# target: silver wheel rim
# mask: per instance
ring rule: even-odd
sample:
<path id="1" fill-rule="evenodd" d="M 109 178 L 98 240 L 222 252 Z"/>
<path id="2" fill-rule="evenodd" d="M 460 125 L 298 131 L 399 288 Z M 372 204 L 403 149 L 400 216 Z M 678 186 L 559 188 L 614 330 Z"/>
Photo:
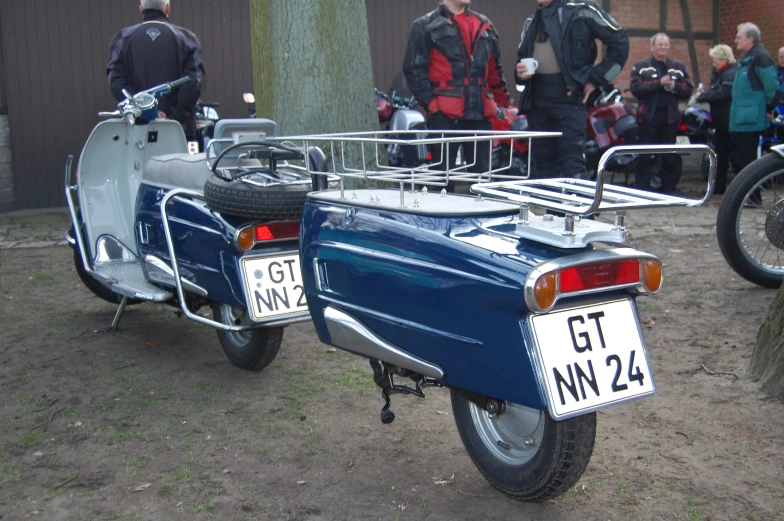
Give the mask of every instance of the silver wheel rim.
<path id="1" fill-rule="evenodd" d="M 735 229 L 737 242 L 743 255 L 749 263 L 759 270 L 777 276 L 784 276 L 784 250 L 777 246 L 784 231 L 784 170 L 780 169 L 768 175 L 758 182 L 746 195 L 737 216 Z M 759 190 L 760 200 L 755 202 L 753 195 Z"/>
<path id="2" fill-rule="evenodd" d="M 221 304 L 220 309 L 220 314 L 221 322 L 228 325 L 248 325 L 252 322 L 248 318 L 245 310 L 231 306 L 227 304 Z M 224 331 L 226 338 L 231 342 L 233 346 L 239 349 L 245 348 L 250 342 L 252 333 L 250 331 L 240 332 Z"/>
<path id="3" fill-rule="evenodd" d="M 509 465 L 521 465 L 530 461 L 537 453 L 543 441 L 546 412 L 507 402 L 505 411 L 501 414 L 493 417 L 485 410 L 472 402 L 469 404 L 472 419 L 481 440 L 494 457 Z"/>

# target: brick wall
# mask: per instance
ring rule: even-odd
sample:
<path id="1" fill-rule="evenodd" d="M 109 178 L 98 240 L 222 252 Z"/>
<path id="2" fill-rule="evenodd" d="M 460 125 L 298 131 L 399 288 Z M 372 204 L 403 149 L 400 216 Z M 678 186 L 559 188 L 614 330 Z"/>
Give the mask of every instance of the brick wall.
<path id="1" fill-rule="evenodd" d="M 642 30 L 671 32 L 672 31 L 685 31 L 679 0 L 668 0 L 667 6 L 666 24 L 664 28 L 660 27 L 660 0 L 612 0 L 610 12 L 622 26 L 634 33 Z M 692 32 L 713 33 L 713 0 L 688 0 L 691 22 Z M 631 36 L 630 41 L 630 50 L 629 61 L 616 82 L 620 86 L 628 88 L 632 63 L 650 56 L 650 36 Z M 711 60 L 707 54 L 712 45 L 712 39 L 695 40 L 700 81 L 706 84 L 710 81 Z M 694 76 L 686 38 L 671 38 L 671 46 L 670 57 L 685 62 L 690 75 Z"/>
<path id="2" fill-rule="evenodd" d="M 762 41 L 776 60 L 777 50 L 784 45 L 784 5 L 781 0 L 722 0 L 720 12 L 720 42 L 733 46 L 738 24 L 745 22 L 752 22 L 760 27 L 762 34 Z"/>

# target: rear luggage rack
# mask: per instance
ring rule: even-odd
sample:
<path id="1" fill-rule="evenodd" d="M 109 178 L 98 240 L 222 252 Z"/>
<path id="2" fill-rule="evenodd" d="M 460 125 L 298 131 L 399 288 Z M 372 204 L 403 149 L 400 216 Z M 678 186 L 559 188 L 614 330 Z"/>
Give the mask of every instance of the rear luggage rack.
<path id="1" fill-rule="evenodd" d="M 561 133 L 545 132 L 484 131 L 478 132 L 416 130 L 399 132 L 370 132 L 293 136 L 286 137 L 285 141 L 302 141 L 304 147 L 324 143 L 331 156 L 332 174 L 340 177 L 339 192 L 314 193 L 312 197 L 347 204 L 426 214 L 458 215 L 480 211 L 483 204 L 520 209 L 514 233 L 488 229 L 489 233 L 498 233 L 517 239 L 523 238 L 563 248 L 582 248 L 593 242 L 609 242 L 622 243 L 626 241 L 625 215 L 627 211 L 637 209 L 682 206 L 694 207 L 703 205 L 713 194 L 717 161 L 715 153 L 706 145 L 655 145 L 614 147 L 603 155 L 598 165 L 596 181 L 569 178 L 551 179 L 531 179 L 526 175 L 509 174 L 514 139 L 538 139 L 559 137 Z M 684 155 L 703 154 L 708 156 L 710 167 L 706 191 L 702 199 L 693 199 L 645 191 L 607 183 L 610 173 L 607 169 L 612 157 L 625 154 L 646 155 L 668 153 Z M 440 146 L 442 159 L 447 157 L 447 151 L 454 146 L 477 146 L 479 142 L 507 141 L 510 153 L 508 165 L 478 173 L 467 171 L 474 165 L 460 164 L 451 169 L 445 168 L 444 161 L 408 167 L 388 166 L 383 159 L 385 146 Z M 392 196 L 393 191 L 379 188 L 346 191 L 344 184 L 346 177 L 397 185 L 398 195 Z M 452 181 L 473 183 L 470 189 L 476 198 L 456 197 L 446 193 L 445 188 Z M 615 212 L 614 223 L 608 223 L 584 218 L 607 212 Z M 451 201 L 426 196 L 429 188 L 438 190 Z M 323 171 L 310 174 L 325 175 Z"/>

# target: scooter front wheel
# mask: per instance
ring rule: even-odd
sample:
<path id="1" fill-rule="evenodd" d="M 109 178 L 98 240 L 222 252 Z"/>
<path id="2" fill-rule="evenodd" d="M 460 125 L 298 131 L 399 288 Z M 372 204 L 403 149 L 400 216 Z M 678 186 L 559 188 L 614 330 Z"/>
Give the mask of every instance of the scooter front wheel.
<path id="1" fill-rule="evenodd" d="M 594 413 L 556 422 L 546 412 L 507 402 L 503 413 L 493 416 L 453 389 L 451 395 L 453 413 L 457 428 L 465 448 L 477 468 L 491 485 L 512 498 L 529 502 L 537 502 L 555 497 L 566 491 L 578 481 L 588 464 L 593 450 L 596 428 L 596 417 Z"/>
<path id="2" fill-rule="evenodd" d="M 217 336 L 224 352 L 231 362 L 238 368 L 251 371 L 260 371 L 270 364 L 278 354 L 283 336 L 283 327 L 272 327 L 270 328 L 260 328 L 243 332 L 234 332 L 217 329 Z M 213 302 L 212 306 L 213 316 L 216 321 L 229 325 L 248 325 L 252 323 L 244 310 L 225 304 Z"/>

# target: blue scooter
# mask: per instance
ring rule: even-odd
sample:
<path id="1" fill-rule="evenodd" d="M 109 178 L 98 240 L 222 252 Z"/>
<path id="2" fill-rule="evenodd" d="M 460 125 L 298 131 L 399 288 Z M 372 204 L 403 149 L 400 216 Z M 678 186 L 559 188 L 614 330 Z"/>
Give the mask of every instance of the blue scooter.
<path id="1" fill-rule="evenodd" d="M 146 302 L 158 303 L 193 320 L 215 327 L 222 349 L 234 365 L 247 370 L 261 370 L 275 358 L 280 346 L 285 325 L 310 320 L 300 273 L 298 249 L 299 221 L 306 194 L 314 188 L 310 171 L 325 170 L 325 158 L 316 147 L 305 151 L 281 145 L 276 138 L 276 123 L 266 119 L 218 120 L 206 154 L 189 153 L 182 127 L 175 121 L 157 118 L 158 100 L 190 79 L 186 78 L 126 97 L 115 112 L 100 115 L 111 118 L 96 125 L 83 148 L 76 173 L 72 173 L 72 156 L 67 161 L 65 188 L 73 225 L 66 237 L 72 246 L 77 275 L 96 296 L 119 306 L 110 328 L 117 328 L 126 306 Z M 212 318 L 196 312 L 204 306 L 212 309 Z"/>
<path id="2" fill-rule="evenodd" d="M 503 493 L 522 501 L 540 501 L 560 495 L 576 483 L 587 466 L 595 443 L 596 411 L 652 395 L 656 390 L 636 307 L 636 297 L 660 291 L 663 280 L 661 262 L 654 256 L 626 246 L 625 213 L 632 209 L 703 205 L 712 194 L 717 159 L 706 145 L 619 147 L 606 152 L 599 164 L 596 182 L 576 179 L 510 180 L 495 171 L 475 175 L 458 168 L 446 173 L 430 166 L 405 170 L 388 167 L 378 159 L 341 172 L 341 189 L 309 193 L 301 224 L 301 267 L 309 309 L 321 341 L 368 358 L 384 401 L 380 421 L 392 423 L 391 396 L 397 392 L 422 397 L 427 387 L 449 388 L 454 418 L 465 449 L 484 477 Z M 607 166 L 617 154 L 687 153 L 707 154 L 712 169 L 704 198 L 691 200 L 606 184 Z M 363 161 L 396 139 L 395 135 L 376 133 L 300 136 L 303 141 L 331 140 L 330 150 L 361 149 Z M 533 133 L 496 132 L 472 136 L 418 139 L 406 144 L 450 147 L 474 141 L 550 137 Z M 344 181 L 353 177 L 385 183 L 393 188 L 348 189 Z M 472 182 L 471 195 L 451 194 L 442 189 L 452 180 Z M 588 219 L 598 213 L 616 212 L 612 222 Z"/>

